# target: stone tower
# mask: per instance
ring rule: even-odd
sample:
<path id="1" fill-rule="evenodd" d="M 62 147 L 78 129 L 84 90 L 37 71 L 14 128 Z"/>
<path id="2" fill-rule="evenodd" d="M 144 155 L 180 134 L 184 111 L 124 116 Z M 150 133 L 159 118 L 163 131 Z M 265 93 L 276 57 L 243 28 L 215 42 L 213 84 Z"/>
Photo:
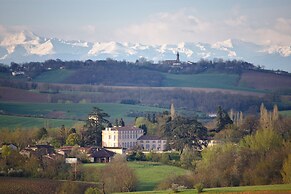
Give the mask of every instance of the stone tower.
<path id="1" fill-rule="evenodd" d="M 177 62 L 179 63 L 180 61 L 179 56 L 179 52 L 177 52 L 177 56 L 176 61 Z"/>

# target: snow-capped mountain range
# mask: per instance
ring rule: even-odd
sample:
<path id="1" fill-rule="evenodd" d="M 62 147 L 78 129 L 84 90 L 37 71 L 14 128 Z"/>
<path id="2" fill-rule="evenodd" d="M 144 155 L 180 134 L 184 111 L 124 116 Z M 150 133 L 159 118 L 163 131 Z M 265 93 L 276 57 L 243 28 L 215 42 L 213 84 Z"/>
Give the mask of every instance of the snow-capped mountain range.
<path id="1" fill-rule="evenodd" d="M 45 38 L 38 36 L 31 32 L 21 32 L 6 36 L 0 40 L 0 63 L 9 64 L 12 62 L 16 62 L 20 63 L 34 61 L 43 61 L 49 59 L 74 60 L 88 60 L 86 59 L 99 60 L 110 58 L 121 60 L 134 61 L 142 57 L 157 62 L 163 60 L 176 59 L 175 53 L 180 52 L 180 61 L 198 61 L 201 59 L 207 59 L 211 60 L 215 58 L 243 60 L 258 65 L 265 66 L 266 69 L 283 70 L 291 72 L 291 46 L 284 46 L 272 45 L 268 46 L 260 45 L 235 39 L 230 39 L 212 44 L 204 43 L 192 43 L 184 42 L 177 44 L 149 45 L 134 43 L 104 42 L 67 41 L 55 38 Z"/>

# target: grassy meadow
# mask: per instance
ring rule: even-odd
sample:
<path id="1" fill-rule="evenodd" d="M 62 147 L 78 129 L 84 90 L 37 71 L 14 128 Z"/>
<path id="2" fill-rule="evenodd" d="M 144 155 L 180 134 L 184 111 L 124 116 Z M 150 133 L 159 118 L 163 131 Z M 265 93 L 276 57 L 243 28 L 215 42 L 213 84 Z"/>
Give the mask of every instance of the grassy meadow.
<path id="1" fill-rule="evenodd" d="M 291 184 L 278 184 L 276 185 L 269 185 L 249 186 L 231 187 L 211 188 L 207 188 L 203 189 L 203 193 L 207 194 L 208 193 L 217 193 L 215 194 L 222 193 L 241 194 L 274 194 L 285 193 L 283 194 L 291 193 Z M 170 189 L 165 191 L 158 191 L 138 192 L 130 192 L 133 194 L 140 194 L 144 193 L 151 194 L 157 193 L 162 194 L 167 194 L 172 193 Z M 179 193 L 184 194 L 194 194 L 198 193 L 197 190 L 193 189 L 185 189 L 187 190 L 179 191 Z"/>
<path id="2" fill-rule="evenodd" d="M 168 73 L 164 74 L 166 79 L 164 80 L 163 84 L 164 86 L 179 87 L 192 87 L 211 88 L 221 88 L 226 89 L 235 88 L 240 78 L 238 74 L 224 74 L 216 73 L 188 74 L 171 74 Z"/>
<path id="3" fill-rule="evenodd" d="M 129 167 L 133 168 L 135 171 L 139 180 L 139 183 L 137 189 L 139 191 L 149 191 L 154 190 L 158 183 L 167 178 L 171 176 L 178 175 L 182 175 L 188 172 L 186 170 L 178 167 L 165 165 L 163 164 L 151 162 L 128 162 Z M 102 168 L 102 167 L 107 164 L 84 164 L 84 167 L 91 167 L 93 166 L 97 168 Z"/>
<path id="4" fill-rule="evenodd" d="M 74 120 L 62 119 L 52 119 L 38 118 L 30 117 L 14 116 L 4 115 L 0 115 L 0 129 L 24 129 L 39 128 L 48 126 L 50 128 L 56 128 L 60 127 L 64 125 L 69 128 L 79 123 L 83 123 L 84 122 Z"/>
<path id="5" fill-rule="evenodd" d="M 133 105 L 114 103 L 89 103 L 85 104 L 77 103 L 79 104 L 73 103 L 66 104 L 64 103 L 34 103 L 0 102 L 0 111 L 4 113 L 8 113 L 10 115 L 17 115 L 13 116 L 0 115 L 0 128 L 21 128 L 44 127 L 44 122 L 48 121 L 51 127 L 58 127 L 63 124 L 66 126 L 73 126 L 79 119 L 84 120 L 88 117 L 87 116 L 92 110 L 95 105 L 111 116 L 107 119 L 114 123 L 116 118 L 123 118 L 128 125 L 134 121 L 134 117 L 125 116 L 132 112 L 148 112 L 146 111 L 155 112 L 162 112 L 165 110 L 161 108 L 137 105 Z M 34 116 L 32 117 L 26 117 L 28 116 Z"/>
<path id="6" fill-rule="evenodd" d="M 288 110 L 284 111 L 280 111 L 280 113 L 281 115 L 291 117 L 291 110 Z"/>
<path id="7" fill-rule="evenodd" d="M 59 191 L 62 186 L 62 185 L 66 183 L 65 181 L 48 179 L 32 178 L 7 177 L 0 177 L 0 193 L 3 194 L 49 194 L 60 193 Z M 87 188 L 90 187 L 95 187 L 96 185 L 95 183 L 91 183 L 78 181 L 74 181 L 71 186 L 76 187 L 77 187 L 80 193 L 84 193 Z"/>
<path id="8" fill-rule="evenodd" d="M 259 90 L 254 87 L 249 87 L 249 85 L 241 83 L 241 76 L 238 74 L 232 74 L 216 72 L 208 72 L 210 73 L 190 74 L 182 74 L 160 73 L 165 77 L 161 84 L 161 87 L 181 87 L 204 88 L 213 88 L 226 89 L 237 90 L 257 92 L 264 92 L 263 90 Z M 66 79 L 74 74 L 75 70 L 59 69 L 57 70 L 47 71 L 41 74 L 34 79 L 35 82 L 54 83 L 65 83 Z"/>
<path id="9" fill-rule="evenodd" d="M 58 70 L 47 71 L 41 74 L 34 79 L 35 82 L 55 83 L 63 83 L 66 78 L 74 74 L 75 72 L 75 70 L 62 69 L 58 69 Z"/>

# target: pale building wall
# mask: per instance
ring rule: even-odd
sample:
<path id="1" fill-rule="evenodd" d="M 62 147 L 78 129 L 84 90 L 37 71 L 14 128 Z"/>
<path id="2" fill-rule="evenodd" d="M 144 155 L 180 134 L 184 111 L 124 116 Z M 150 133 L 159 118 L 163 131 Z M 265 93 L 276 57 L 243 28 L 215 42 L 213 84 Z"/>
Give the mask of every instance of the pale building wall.
<path id="1" fill-rule="evenodd" d="M 168 141 L 164 140 L 138 140 L 138 144 L 142 146 L 144 150 L 156 150 L 154 151 L 162 150 L 160 151 L 166 150 L 166 142 Z"/>
<path id="2" fill-rule="evenodd" d="M 134 129 L 130 129 L 126 130 L 122 129 L 123 130 L 119 130 L 120 128 L 118 127 L 116 128 L 106 128 L 106 129 L 102 131 L 102 146 L 105 147 L 118 147 L 129 148 L 134 147 L 137 143 L 137 139 L 143 135 L 143 130 L 138 128 Z"/>

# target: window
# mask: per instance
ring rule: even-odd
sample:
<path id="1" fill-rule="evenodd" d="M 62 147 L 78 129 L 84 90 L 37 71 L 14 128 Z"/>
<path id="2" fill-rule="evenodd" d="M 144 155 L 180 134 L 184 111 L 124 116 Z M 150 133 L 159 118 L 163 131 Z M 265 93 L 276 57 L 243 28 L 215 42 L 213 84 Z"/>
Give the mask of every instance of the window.
<path id="1" fill-rule="evenodd" d="M 149 143 L 148 139 L 146 142 L 147 143 Z"/>
<path id="2" fill-rule="evenodd" d="M 110 136 L 109 134 L 108 139 L 111 139 L 111 135 Z"/>
<path id="3" fill-rule="evenodd" d="M 156 141 L 152 141 L 152 143 L 156 143 Z"/>
<path id="4" fill-rule="evenodd" d="M 158 143 L 161 143 L 161 140 L 158 140 Z"/>
<path id="5" fill-rule="evenodd" d="M 152 146 L 153 151 L 154 150 L 156 149 L 156 145 L 154 143 Z"/>
<path id="6" fill-rule="evenodd" d="M 140 143 L 143 143 L 143 140 L 140 140 Z"/>
<path id="7" fill-rule="evenodd" d="M 146 144 L 146 150 L 150 150 L 150 145 L 148 144 Z"/>

